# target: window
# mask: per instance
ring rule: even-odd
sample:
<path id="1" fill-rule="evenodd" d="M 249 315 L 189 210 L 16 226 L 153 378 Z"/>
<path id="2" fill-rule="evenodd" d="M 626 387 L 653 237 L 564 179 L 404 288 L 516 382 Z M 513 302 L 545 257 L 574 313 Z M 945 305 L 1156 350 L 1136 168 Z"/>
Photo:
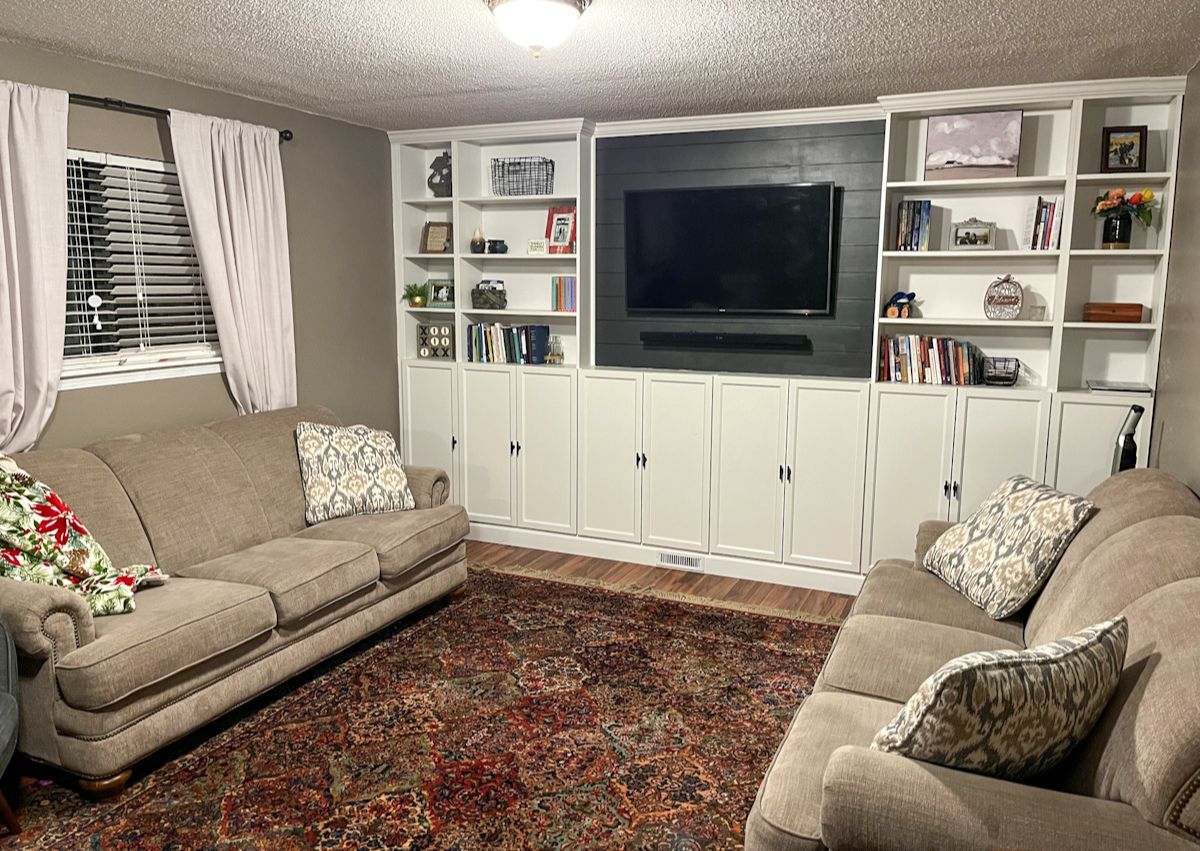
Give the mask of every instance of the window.
<path id="1" fill-rule="evenodd" d="M 68 234 L 67 316 L 63 377 L 64 387 L 117 383 L 219 371 L 221 363 L 214 318 L 200 270 L 175 169 L 172 163 L 71 150 L 67 162 Z"/>

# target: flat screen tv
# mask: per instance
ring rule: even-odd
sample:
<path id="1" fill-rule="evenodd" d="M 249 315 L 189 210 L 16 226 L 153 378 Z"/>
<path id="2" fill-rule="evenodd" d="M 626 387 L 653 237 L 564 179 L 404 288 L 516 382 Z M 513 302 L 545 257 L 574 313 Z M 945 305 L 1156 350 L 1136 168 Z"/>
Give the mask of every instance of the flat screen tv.
<path id="1" fill-rule="evenodd" d="M 636 312 L 829 314 L 832 310 L 834 183 L 633 191 L 625 193 L 625 260 L 627 309 Z"/>

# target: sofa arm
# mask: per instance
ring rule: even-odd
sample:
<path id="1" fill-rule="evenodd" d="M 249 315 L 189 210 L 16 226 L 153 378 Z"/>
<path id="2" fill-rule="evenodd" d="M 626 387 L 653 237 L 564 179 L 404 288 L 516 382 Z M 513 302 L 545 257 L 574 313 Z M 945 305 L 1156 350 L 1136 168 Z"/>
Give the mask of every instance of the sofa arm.
<path id="1" fill-rule="evenodd" d="M 407 475 L 409 487 L 414 497 L 417 509 L 425 509 L 434 508 L 446 503 L 450 493 L 450 481 L 446 472 L 438 468 L 418 466 L 406 466 L 405 471 Z"/>
<path id="2" fill-rule="evenodd" d="M 929 550 L 941 535 L 956 524 L 948 521 L 928 520 L 920 523 L 917 533 L 914 557 L 914 567 L 923 568 L 925 556 Z"/>
<path id="3" fill-rule="evenodd" d="M 10 631 L 18 652 L 25 656 L 38 659 L 59 658 L 95 640 L 93 617 L 83 596 L 63 588 L 0 578 L 0 619 Z"/>
<path id="4" fill-rule="evenodd" d="M 832 851 L 928 848 L 982 849 L 1010 848 L 1060 850 L 1106 848 L 1196 849 L 1194 845 L 1145 821 L 1137 811 L 1127 804 L 1071 794 L 951 769 L 863 747 L 843 746 L 833 753 L 824 771 L 821 813 L 822 842 Z"/>

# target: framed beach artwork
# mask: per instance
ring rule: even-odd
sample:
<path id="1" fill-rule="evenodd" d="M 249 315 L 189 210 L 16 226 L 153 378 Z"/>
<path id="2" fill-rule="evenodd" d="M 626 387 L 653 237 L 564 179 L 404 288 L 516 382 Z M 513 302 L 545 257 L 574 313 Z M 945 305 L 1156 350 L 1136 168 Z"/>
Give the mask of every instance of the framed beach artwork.
<path id="1" fill-rule="evenodd" d="M 928 123 L 924 177 L 926 181 L 1017 177 L 1022 123 L 1022 111 L 1008 111 L 930 116 Z"/>

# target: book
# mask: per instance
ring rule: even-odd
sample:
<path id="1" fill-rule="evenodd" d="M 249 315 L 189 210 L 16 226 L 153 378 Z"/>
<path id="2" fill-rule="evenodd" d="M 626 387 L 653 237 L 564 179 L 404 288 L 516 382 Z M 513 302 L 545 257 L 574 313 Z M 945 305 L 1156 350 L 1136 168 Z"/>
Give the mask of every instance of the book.
<path id="1" fill-rule="evenodd" d="M 499 323 L 469 325 L 467 331 L 467 361 L 473 363 L 531 365 L 544 364 L 549 348 L 550 326 L 546 325 L 505 326 Z"/>
<path id="2" fill-rule="evenodd" d="M 881 338 L 879 377 L 881 381 L 937 385 L 972 385 L 983 384 L 983 352 L 972 343 L 945 336 L 909 335 L 885 335 Z"/>

